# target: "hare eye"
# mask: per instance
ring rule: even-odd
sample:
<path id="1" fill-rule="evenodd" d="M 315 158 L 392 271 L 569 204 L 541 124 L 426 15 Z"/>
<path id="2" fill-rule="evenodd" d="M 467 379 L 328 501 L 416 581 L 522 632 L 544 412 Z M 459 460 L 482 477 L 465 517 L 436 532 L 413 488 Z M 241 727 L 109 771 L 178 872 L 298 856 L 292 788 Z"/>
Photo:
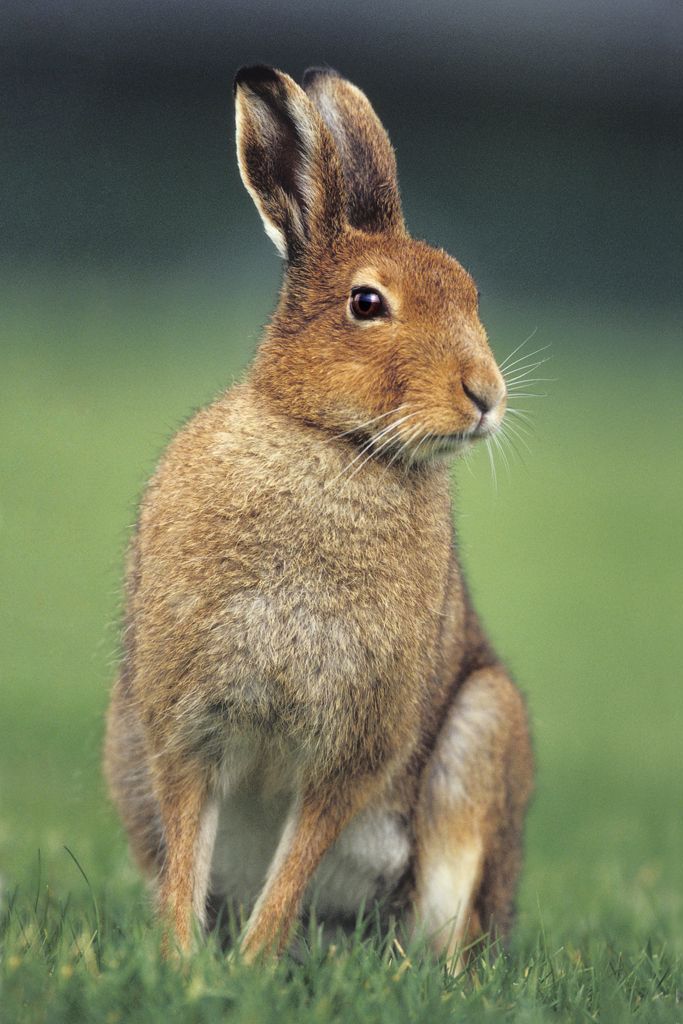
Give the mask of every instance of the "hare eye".
<path id="1" fill-rule="evenodd" d="M 370 288 L 358 287 L 352 290 L 350 302 L 350 307 L 354 316 L 359 319 L 369 319 L 377 317 L 384 314 L 386 310 L 385 304 L 381 296 L 377 291 Z"/>

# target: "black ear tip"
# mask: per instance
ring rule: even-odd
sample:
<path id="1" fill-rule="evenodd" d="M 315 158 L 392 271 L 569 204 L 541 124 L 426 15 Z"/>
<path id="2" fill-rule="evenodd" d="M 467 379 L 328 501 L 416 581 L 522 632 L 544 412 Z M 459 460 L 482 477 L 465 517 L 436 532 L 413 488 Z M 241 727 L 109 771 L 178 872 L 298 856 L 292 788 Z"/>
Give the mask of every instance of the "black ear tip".
<path id="1" fill-rule="evenodd" d="M 342 76 L 334 69 L 325 65 L 324 67 L 311 67 L 305 70 L 302 80 L 304 89 L 312 85 L 318 80 L 323 77 L 330 78 L 341 78 Z"/>
<path id="2" fill-rule="evenodd" d="M 278 81 L 278 72 L 273 68 L 267 65 L 251 65 L 240 67 L 235 75 L 233 82 L 233 91 L 235 94 L 239 86 L 245 85 L 249 87 Z"/>

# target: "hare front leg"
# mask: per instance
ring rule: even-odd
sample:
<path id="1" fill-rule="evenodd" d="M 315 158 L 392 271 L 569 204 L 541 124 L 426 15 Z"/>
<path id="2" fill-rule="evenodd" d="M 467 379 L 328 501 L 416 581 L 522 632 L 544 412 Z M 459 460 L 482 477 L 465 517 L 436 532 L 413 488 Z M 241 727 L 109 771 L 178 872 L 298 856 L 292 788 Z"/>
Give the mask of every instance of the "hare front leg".
<path id="1" fill-rule="evenodd" d="M 326 785 L 304 786 L 294 803 L 287 820 L 263 888 L 250 916 L 242 943 L 242 950 L 247 962 L 252 962 L 262 953 L 281 953 L 285 947 L 306 889 L 323 857 L 349 821 L 366 803 L 377 784 L 377 779 L 338 779 Z"/>
<path id="2" fill-rule="evenodd" d="M 523 820 L 532 788 L 532 758 L 525 705 L 520 693 L 501 666 L 496 665 L 474 671 L 465 681 L 450 708 L 424 773 L 416 817 L 416 925 L 438 952 L 445 952 L 454 970 L 461 966 L 461 951 L 487 932 L 504 940 L 508 935 L 514 914 L 514 899 L 520 867 Z"/>
<path id="3" fill-rule="evenodd" d="M 210 793 L 208 773 L 204 767 L 194 762 L 182 764 L 167 765 L 159 764 L 156 771 L 155 786 L 163 828 L 165 851 L 159 880 L 159 901 L 161 915 L 166 924 L 171 926 L 182 951 L 187 951 L 190 945 L 193 913 L 201 925 L 205 924 L 206 906 L 210 868 L 217 827 L 217 805 Z"/>

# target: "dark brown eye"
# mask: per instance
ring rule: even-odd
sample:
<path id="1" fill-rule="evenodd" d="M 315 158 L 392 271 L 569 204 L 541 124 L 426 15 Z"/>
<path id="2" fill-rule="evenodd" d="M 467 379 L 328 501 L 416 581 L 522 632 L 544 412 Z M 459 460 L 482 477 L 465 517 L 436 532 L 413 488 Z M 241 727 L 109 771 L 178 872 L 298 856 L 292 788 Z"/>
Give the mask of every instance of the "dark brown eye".
<path id="1" fill-rule="evenodd" d="M 369 319 L 385 314 L 385 304 L 380 294 L 376 291 L 370 288 L 359 287 L 353 289 L 351 294 L 350 305 L 351 310 L 354 316 L 359 319 Z"/>

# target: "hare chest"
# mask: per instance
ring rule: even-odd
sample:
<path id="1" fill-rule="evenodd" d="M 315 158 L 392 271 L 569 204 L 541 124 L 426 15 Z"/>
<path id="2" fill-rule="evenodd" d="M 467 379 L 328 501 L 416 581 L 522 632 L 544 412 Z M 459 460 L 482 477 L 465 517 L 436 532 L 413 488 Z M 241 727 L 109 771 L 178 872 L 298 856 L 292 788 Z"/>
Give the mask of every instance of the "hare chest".
<path id="1" fill-rule="evenodd" d="M 215 810 L 216 832 L 210 871 L 210 890 L 214 896 L 224 898 L 237 912 L 248 913 L 262 889 L 286 831 L 289 818 L 294 813 L 295 797 L 292 782 L 294 766 L 286 755 L 271 752 L 271 756 L 249 765 L 245 774 L 237 781 L 232 767 Z M 353 925 L 359 908 L 390 896 L 404 877 L 410 863 L 410 843 L 407 824 L 402 815 L 379 803 L 367 808 L 353 819 L 323 859 L 308 889 L 305 902 L 328 925 Z"/>

